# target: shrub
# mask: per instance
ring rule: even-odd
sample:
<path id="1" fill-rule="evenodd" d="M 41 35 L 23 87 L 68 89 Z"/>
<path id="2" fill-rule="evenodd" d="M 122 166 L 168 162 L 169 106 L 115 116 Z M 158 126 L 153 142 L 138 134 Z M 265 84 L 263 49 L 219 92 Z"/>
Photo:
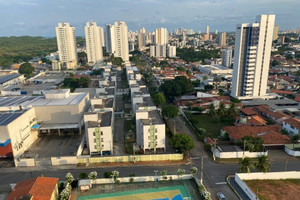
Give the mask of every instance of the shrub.
<path id="1" fill-rule="evenodd" d="M 202 128 L 198 128 L 198 132 L 202 135 L 206 133 L 206 129 Z"/>
<path id="2" fill-rule="evenodd" d="M 211 145 L 209 143 L 205 143 L 204 147 L 206 151 L 210 151 L 211 149 Z"/>
<path id="3" fill-rule="evenodd" d="M 84 173 L 80 173 L 79 176 L 80 179 L 86 179 L 88 176 L 88 174 L 83 172 Z"/>
<path id="4" fill-rule="evenodd" d="M 104 172 L 104 178 L 111 178 L 112 174 L 112 172 Z"/>
<path id="5" fill-rule="evenodd" d="M 134 182 L 134 178 L 130 178 L 129 182 L 132 183 Z"/>

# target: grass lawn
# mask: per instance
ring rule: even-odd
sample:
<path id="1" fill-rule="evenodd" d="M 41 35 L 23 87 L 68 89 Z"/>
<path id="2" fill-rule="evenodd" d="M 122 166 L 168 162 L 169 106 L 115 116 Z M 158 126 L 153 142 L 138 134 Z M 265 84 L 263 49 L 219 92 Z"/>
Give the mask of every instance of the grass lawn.
<path id="1" fill-rule="evenodd" d="M 223 122 L 218 119 L 213 118 L 207 115 L 198 115 L 192 114 L 191 117 L 190 121 L 191 121 L 197 129 L 202 128 L 206 130 L 206 132 L 204 135 L 204 136 L 208 136 L 213 138 L 217 138 L 220 134 L 220 129 L 221 129 L 225 126 L 231 126 L 234 124 L 230 122 Z"/>
<path id="2" fill-rule="evenodd" d="M 247 180 L 245 181 L 248 186 L 259 198 L 261 200 L 279 199 L 282 200 L 298 200 L 300 195 L 300 179 L 286 179 L 284 180 Z"/>

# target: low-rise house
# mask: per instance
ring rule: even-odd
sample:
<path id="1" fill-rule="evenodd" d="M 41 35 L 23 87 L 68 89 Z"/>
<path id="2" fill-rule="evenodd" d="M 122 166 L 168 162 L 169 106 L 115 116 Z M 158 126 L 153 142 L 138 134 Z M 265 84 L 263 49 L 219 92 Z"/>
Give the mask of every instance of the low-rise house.
<path id="1" fill-rule="evenodd" d="M 277 124 L 282 125 L 282 122 L 287 119 L 291 117 L 290 116 L 278 111 L 272 111 L 268 108 L 270 107 L 266 105 L 259 105 L 261 106 L 256 106 L 255 108 L 259 113 L 260 114 L 263 116 L 265 116 L 277 123 Z"/>
<path id="2" fill-rule="evenodd" d="M 286 144 L 290 142 L 290 138 L 288 136 L 284 135 L 280 132 L 281 128 L 280 126 L 276 125 L 256 126 L 251 126 L 247 124 L 243 124 L 245 125 L 237 126 L 225 126 L 221 131 L 221 135 L 226 133 L 230 136 L 229 137 L 231 140 L 236 142 L 240 140 L 244 137 L 246 136 L 257 137 L 261 137 L 264 141 L 264 145 L 267 146 L 274 146 Z"/>
<path id="3" fill-rule="evenodd" d="M 284 120 L 282 124 L 283 124 L 283 129 L 284 129 L 289 133 L 293 135 L 296 135 L 300 133 L 300 120 L 290 117 L 289 119 Z"/>
<path id="4" fill-rule="evenodd" d="M 59 196 L 58 193 L 58 178 L 40 177 L 20 182 L 16 184 L 16 185 L 9 195 L 8 194 L 7 200 L 17 200 L 21 199 L 40 200 L 57 200 Z"/>
<path id="5" fill-rule="evenodd" d="M 253 126 L 262 126 L 266 125 L 266 121 L 264 119 L 257 115 L 253 115 L 255 116 L 237 116 L 236 119 L 236 125 L 247 124 Z"/>

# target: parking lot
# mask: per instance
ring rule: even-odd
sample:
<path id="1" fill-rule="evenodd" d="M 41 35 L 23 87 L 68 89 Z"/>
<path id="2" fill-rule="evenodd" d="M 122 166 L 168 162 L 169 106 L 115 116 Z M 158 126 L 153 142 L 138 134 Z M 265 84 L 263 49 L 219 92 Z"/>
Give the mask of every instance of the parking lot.
<path id="1" fill-rule="evenodd" d="M 77 150 L 84 135 L 75 134 L 73 135 L 67 135 L 63 136 L 53 135 L 48 135 L 42 136 L 35 141 L 28 151 L 25 152 L 24 156 L 38 156 L 38 158 L 46 158 L 64 156 L 72 156 L 76 155 L 77 151 Z"/>

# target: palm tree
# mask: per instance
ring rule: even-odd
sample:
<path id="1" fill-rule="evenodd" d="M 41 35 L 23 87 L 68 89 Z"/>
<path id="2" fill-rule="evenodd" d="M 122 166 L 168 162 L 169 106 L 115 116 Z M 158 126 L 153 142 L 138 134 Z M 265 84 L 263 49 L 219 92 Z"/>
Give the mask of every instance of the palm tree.
<path id="1" fill-rule="evenodd" d="M 227 111 L 228 116 L 232 117 L 236 117 L 238 115 L 238 111 L 236 103 L 232 102 L 228 110 Z"/>
<path id="2" fill-rule="evenodd" d="M 270 171 L 270 167 L 271 165 L 269 161 L 268 160 L 267 156 L 263 155 L 259 157 L 258 156 L 258 160 L 256 164 L 255 165 L 255 169 L 260 172 L 265 172 L 265 173 Z"/>
<path id="3" fill-rule="evenodd" d="M 250 168 L 254 168 L 254 166 L 250 158 L 249 157 L 245 157 L 240 163 L 241 165 L 239 171 L 243 173 L 250 173 Z"/>
<path id="4" fill-rule="evenodd" d="M 208 114 L 213 117 L 216 115 L 216 111 L 213 103 L 209 105 L 209 109 Z"/>
<path id="5" fill-rule="evenodd" d="M 218 111 L 217 111 L 220 117 L 224 117 L 226 113 L 226 111 L 225 104 L 223 103 L 221 103 L 219 107 Z"/>

